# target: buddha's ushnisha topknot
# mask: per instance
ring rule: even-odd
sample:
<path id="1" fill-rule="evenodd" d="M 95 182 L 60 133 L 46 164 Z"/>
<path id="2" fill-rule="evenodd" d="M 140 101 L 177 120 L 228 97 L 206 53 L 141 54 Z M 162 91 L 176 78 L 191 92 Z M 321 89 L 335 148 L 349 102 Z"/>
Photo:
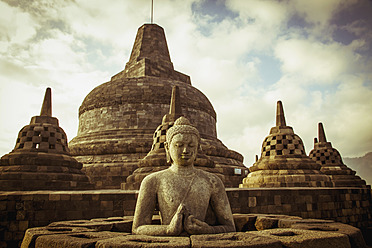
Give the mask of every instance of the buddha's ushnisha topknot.
<path id="1" fill-rule="evenodd" d="M 198 140 L 200 140 L 200 136 L 199 132 L 195 127 L 191 125 L 190 121 L 186 118 L 182 116 L 176 120 L 171 128 L 170 127 L 166 134 L 166 140 L 168 144 L 170 143 L 174 135 L 181 133 L 193 134 L 197 136 Z"/>

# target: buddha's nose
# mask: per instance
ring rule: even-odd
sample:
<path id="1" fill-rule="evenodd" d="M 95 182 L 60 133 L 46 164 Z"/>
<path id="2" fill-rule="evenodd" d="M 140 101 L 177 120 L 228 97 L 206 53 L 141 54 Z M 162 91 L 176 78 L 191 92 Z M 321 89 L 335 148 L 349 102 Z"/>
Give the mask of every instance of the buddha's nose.
<path id="1" fill-rule="evenodd" d="M 183 153 L 189 153 L 189 149 L 188 146 L 185 146 L 183 150 Z"/>

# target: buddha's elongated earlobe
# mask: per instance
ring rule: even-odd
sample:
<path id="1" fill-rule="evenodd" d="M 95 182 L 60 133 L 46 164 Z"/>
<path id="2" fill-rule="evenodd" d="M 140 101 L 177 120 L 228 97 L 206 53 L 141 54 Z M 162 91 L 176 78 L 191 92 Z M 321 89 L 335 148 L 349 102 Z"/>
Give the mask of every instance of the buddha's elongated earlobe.
<path id="1" fill-rule="evenodd" d="M 166 160 L 168 165 L 170 165 L 172 162 L 171 155 L 170 157 L 169 150 L 169 146 L 167 142 L 164 142 L 164 146 L 166 153 Z"/>
<path id="2" fill-rule="evenodd" d="M 202 153 L 202 147 L 199 141 L 198 146 L 198 150 L 197 151 L 201 153 Z"/>

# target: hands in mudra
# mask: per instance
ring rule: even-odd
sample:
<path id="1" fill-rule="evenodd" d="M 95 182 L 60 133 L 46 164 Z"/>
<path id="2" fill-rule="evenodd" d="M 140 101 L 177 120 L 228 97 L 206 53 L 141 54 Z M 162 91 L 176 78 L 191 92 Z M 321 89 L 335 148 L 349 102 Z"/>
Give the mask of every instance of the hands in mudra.
<path id="1" fill-rule="evenodd" d="M 192 215 L 190 214 L 185 205 L 181 204 L 180 204 L 169 225 L 168 226 L 167 230 L 167 234 L 173 236 L 177 236 L 183 232 L 184 231 L 191 235 L 195 234 L 206 233 L 210 233 L 210 231 L 211 227 L 206 223 L 196 218 Z"/>

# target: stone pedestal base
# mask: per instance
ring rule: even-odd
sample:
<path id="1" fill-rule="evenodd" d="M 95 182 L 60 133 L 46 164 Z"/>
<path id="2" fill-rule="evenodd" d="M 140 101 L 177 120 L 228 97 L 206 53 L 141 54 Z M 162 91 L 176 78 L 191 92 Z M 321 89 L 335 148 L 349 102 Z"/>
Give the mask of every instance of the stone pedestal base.
<path id="1" fill-rule="evenodd" d="M 346 248 L 367 247 L 360 230 L 351 226 L 327 220 L 323 220 L 303 219 L 299 217 L 282 215 L 244 214 L 234 214 L 234 221 L 238 232 L 227 233 L 170 237 L 135 235 L 131 234 L 132 217 L 84 220 L 55 222 L 45 227 L 28 229 L 24 237 L 21 247 L 27 248 L 56 247 L 115 247 L 119 248 L 130 247 L 196 247 L 253 247 L 270 248 L 293 247 L 321 247 L 325 248 L 329 247 Z M 153 224 L 159 224 L 159 217 L 154 215 Z"/>

